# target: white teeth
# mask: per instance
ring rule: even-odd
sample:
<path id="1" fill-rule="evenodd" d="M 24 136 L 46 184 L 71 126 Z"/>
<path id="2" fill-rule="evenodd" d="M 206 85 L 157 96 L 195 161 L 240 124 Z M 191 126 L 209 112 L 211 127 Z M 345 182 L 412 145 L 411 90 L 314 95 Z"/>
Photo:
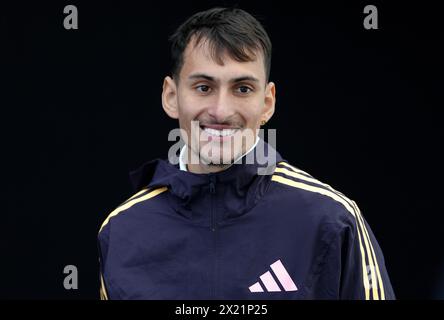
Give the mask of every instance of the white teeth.
<path id="1" fill-rule="evenodd" d="M 237 130 L 238 129 L 228 129 L 218 130 L 210 128 L 204 128 L 204 131 L 209 134 L 215 136 L 229 136 L 234 134 Z"/>

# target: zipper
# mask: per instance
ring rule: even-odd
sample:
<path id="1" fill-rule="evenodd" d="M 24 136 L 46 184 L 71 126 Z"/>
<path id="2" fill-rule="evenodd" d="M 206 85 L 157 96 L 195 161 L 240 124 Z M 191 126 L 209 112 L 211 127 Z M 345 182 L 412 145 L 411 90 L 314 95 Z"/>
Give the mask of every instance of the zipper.
<path id="1" fill-rule="evenodd" d="M 214 195 L 216 192 L 216 178 L 214 175 L 210 174 L 210 181 L 209 185 L 211 201 L 211 230 L 214 232 L 216 229 L 216 222 L 215 220 L 213 206 L 214 208 Z"/>
<path id="2" fill-rule="evenodd" d="M 213 266 L 214 278 L 211 295 L 212 299 L 216 299 L 216 291 L 218 275 L 218 264 L 217 259 L 218 261 L 217 250 L 217 237 L 216 239 L 217 234 L 215 231 L 217 230 L 216 225 L 215 213 L 214 206 L 214 202 L 216 191 L 216 177 L 210 173 L 209 176 L 210 182 L 209 180 L 210 202 L 210 207 L 211 205 L 210 212 L 211 226 L 210 226 L 213 236 L 214 234 L 213 241 L 213 246 L 214 244 L 213 251 L 214 257 Z"/>

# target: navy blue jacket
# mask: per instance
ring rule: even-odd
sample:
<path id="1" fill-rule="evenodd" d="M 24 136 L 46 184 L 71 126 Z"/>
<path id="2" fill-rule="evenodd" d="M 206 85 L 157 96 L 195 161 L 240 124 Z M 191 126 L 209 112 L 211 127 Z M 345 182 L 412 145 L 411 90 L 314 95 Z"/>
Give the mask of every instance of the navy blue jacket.
<path id="1" fill-rule="evenodd" d="M 261 163 L 256 155 L 254 164 L 235 164 L 224 171 L 210 174 L 196 174 L 182 170 L 165 160 L 157 159 L 146 163 L 130 175 L 138 192 L 110 213 L 103 223 L 98 235 L 101 287 L 100 291 L 102 299 L 344 299 L 395 299 L 386 269 L 382 252 L 373 234 L 355 202 L 303 171 L 291 165 L 276 152 L 276 161 L 268 164 L 269 175 L 257 174 Z M 275 150 L 263 141 L 267 150 Z"/>

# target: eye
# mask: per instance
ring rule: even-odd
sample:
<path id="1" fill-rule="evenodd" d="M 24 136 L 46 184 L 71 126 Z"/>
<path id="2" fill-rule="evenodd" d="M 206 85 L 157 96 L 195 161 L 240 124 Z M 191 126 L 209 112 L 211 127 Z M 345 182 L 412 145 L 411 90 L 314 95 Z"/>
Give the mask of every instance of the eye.
<path id="1" fill-rule="evenodd" d="M 207 85 L 200 85 L 196 87 L 197 91 L 201 92 L 202 93 L 208 93 L 210 91 L 210 87 Z"/>
<path id="2" fill-rule="evenodd" d="M 253 91 L 250 87 L 246 86 L 240 86 L 237 88 L 237 92 L 242 93 L 240 94 L 245 94 L 249 93 Z"/>

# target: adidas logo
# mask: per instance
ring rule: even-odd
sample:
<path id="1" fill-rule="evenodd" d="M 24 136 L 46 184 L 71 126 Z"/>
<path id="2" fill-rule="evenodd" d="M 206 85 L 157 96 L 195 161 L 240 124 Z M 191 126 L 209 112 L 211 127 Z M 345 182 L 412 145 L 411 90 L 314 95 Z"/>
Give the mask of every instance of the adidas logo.
<path id="1" fill-rule="evenodd" d="M 270 266 L 276 277 L 279 282 L 285 291 L 297 291 L 298 289 L 280 260 L 277 261 L 270 265 Z M 267 271 L 259 277 L 265 287 L 266 291 L 271 292 L 278 292 L 282 291 L 279 286 L 275 279 L 270 271 Z M 250 292 L 265 292 L 259 281 L 249 287 Z"/>

